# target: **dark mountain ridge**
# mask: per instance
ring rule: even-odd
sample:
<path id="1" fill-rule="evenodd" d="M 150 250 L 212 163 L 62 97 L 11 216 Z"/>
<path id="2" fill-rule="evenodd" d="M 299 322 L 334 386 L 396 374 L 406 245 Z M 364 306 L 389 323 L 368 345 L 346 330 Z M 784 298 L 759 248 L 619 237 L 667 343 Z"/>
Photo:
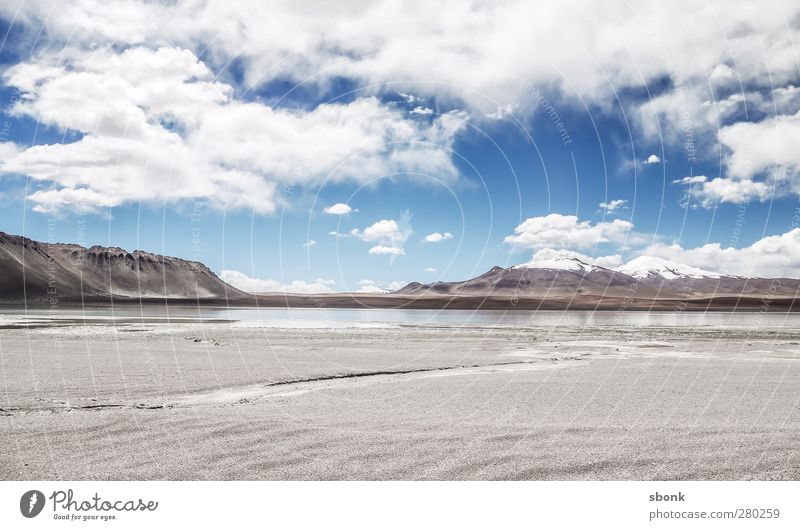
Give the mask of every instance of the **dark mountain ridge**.
<path id="1" fill-rule="evenodd" d="M 212 300 L 247 297 L 247 294 L 225 283 L 202 263 L 138 250 L 132 252 L 116 247 L 93 246 L 88 248 L 75 244 L 41 242 L 0 232 L 0 301 L 43 303 L 138 299 L 146 298 L 165 299 Z"/>

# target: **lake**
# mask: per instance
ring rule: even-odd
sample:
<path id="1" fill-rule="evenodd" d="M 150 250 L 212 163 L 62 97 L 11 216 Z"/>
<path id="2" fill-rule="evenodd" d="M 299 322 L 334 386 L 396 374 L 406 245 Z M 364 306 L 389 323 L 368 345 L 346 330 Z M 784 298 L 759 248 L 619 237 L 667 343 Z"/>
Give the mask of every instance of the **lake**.
<path id="1" fill-rule="evenodd" d="M 754 312 L 707 312 L 573 311 L 522 311 L 374 309 L 260 308 L 175 307 L 167 309 L 162 307 L 117 305 L 113 307 L 67 308 L 54 311 L 43 309 L 0 309 L 0 325 L 61 323 L 66 324 L 87 324 L 144 321 L 155 323 L 207 322 L 230 323 L 250 327 L 304 328 L 393 327 L 402 325 L 485 326 L 555 328 L 636 327 L 704 327 L 750 329 L 800 329 L 800 313 Z"/>

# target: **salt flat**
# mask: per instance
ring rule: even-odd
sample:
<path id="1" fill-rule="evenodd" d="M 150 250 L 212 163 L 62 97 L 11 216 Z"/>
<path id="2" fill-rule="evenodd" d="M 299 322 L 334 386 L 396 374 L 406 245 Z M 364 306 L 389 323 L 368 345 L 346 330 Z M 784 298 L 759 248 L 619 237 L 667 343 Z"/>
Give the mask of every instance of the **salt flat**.
<path id="1" fill-rule="evenodd" d="M 99 479 L 800 479 L 800 457 L 796 443 L 800 429 L 800 330 L 789 328 L 586 326 L 510 326 L 439 324 L 359 325 L 332 329 L 244 326 L 225 321 L 167 323 L 145 320 L 39 323 L 0 330 L 0 478 L 6 480 Z"/>

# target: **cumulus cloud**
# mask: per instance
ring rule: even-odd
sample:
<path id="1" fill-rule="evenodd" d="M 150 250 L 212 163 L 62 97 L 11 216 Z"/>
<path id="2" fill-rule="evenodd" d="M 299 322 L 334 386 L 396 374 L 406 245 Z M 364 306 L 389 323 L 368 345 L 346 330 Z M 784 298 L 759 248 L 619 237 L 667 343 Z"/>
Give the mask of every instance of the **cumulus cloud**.
<path id="1" fill-rule="evenodd" d="M 406 102 L 407 103 L 412 104 L 422 102 L 426 101 L 424 100 L 426 99 L 412 94 L 401 92 L 397 94 L 402 97 Z"/>
<path id="2" fill-rule="evenodd" d="M 393 219 L 386 219 L 380 220 L 367 227 L 362 230 L 358 229 L 353 229 L 349 235 L 367 242 L 376 243 L 369 249 L 368 253 L 374 255 L 391 255 L 396 256 L 405 255 L 404 244 L 413 233 L 410 222 L 411 215 L 407 210 L 401 214 L 399 222 Z"/>
<path id="3" fill-rule="evenodd" d="M 367 279 L 359 281 L 358 286 L 357 293 L 377 293 L 379 294 L 391 292 L 399 289 L 406 285 L 406 282 L 399 281 L 385 282 L 379 282 Z"/>
<path id="4" fill-rule="evenodd" d="M 443 233 L 435 232 L 425 236 L 424 241 L 430 243 L 436 243 L 441 242 L 447 240 L 453 239 L 453 234 L 446 232 Z"/>
<path id="5" fill-rule="evenodd" d="M 251 293 L 274 292 L 294 293 L 303 294 L 326 293 L 333 292 L 334 280 L 328 280 L 319 278 L 308 281 L 300 280 L 296 280 L 286 283 L 270 279 L 262 279 L 251 277 L 239 271 L 233 270 L 223 270 L 219 276 L 222 280 L 243 291 Z"/>
<path id="6" fill-rule="evenodd" d="M 323 212 L 327 214 L 336 215 L 344 215 L 353 212 L 353 209 L 349 205 L 342 203 L 338 203 L 324 208 Z"/>
<path id="7" fill-rule="evenodd" d="M 351 231 L 351 235 L 368 242 L 383 241 L 402 243 L 407 239 L 408 235 L 402 232 L 397 221 L 392 219 L 388 220 L 381 220 L 376 222 L 362 230 L 354 229 Z"/>
<path id="8" fill-rule="evenodd" d="M 704 175 L 686 177 L 673 181 L 674 184 L 687 185 L 689 196 L 698 200 L 703 207 L 713 207 L 717 202 L 744 203 L 754 199 L 764 201 L 774 194 L 774 187 L 764 182 L 742 179 L 719 178 L 709 179 Z"/>
<path id="9" fill-rule="evenodd" d="M 355 78 L 366 84 L 403 80 L 408 86 L 399 89 L 410 104 L 437 93 L 454 94 L 490 114 L 499 103 L 516 103 L 525 97 L 525 83 L 562 85 L 566 94 L 592 100 L 612 96 L 615 89 L 672 77 L 684 92 L 699 92 L 699 100 L 707 99 L 708 81 L 749 84 L 770 75 L 774 84 L 797 74 L 793 44 L 798 30 L 784 21 L 795 19 L 800 9 L 789 2 L 778 8 L 753 11 L 748 3 L 732 5 L 724 1 L 678 0 L 668 5 L 634 5 L 618 0 L 598 5 L 588 0 L 570 0 L 567 6 L 554 4 L 545 7 L 522 0 L 502 2 L 461 2 L 448 7 L 448 16 L 442 19 L 439 5 L 416 4 L 413 19 L 409 19 L 406 5 L 386 0 L 363 5 L 336 2 L 297 10 L 291 3 L 256 5 L 235 0 L 161 4 L 144 0 L 128 0 L 114 9 L 90 0 L 76 0 L 54 11 L 47 0 L 29 0 L 18 5 L 6 2 L 0 9 L 7 20 L 15 16 L 35 34 L 46 20 L 48 37 L 84 44 L 112 42 L 119 47 L 151 42 L 187 46 L 211 42 L 211 52 L 223 62 L 235 56 L 241 61 L 247 85 L 282 78 L 323 83 L 340 77 Z M 568 28 L 569 39 L 564 39 L 564 28 Z"/>
<path id="10" fill-rule="evenodd" d="M 599 208 L 603 209 L 607 213 L 612 213 L 619 209 L 626 208 L 627 200 L 620 199 L 616 199 L 606 202 L 602 202 L 598 204 Z"/>
<path id="11" fill-rule="evenodd" d="M 678 179 L 672 181 L 673 184 L 682 184 L 686 185 L 699 184 L 708 181 L 708 177 L 704 175 L 697 175 L 695 176 L 689 176 Z"/>
<path id="12" fill-rule="evenodd" d="M 261 103 L 235 100 L 233 87 L 217 80 L 213 72 L 188 49 L 164 47 L 157 49 L 133 47 L 120 52 L 106 47 L 90 50 L 66 49 L 62 55 L 45 54 L 7 69 L 3 77 L 5 84 L 21 91 L 22 96 L 10 110 L 16 116 L 29 116 L 47 125 L 79 132 L 82 136 L 76 141 L 26 147 L 3 144 L 0 172 L 30 176 L 41 188 L 29 197 L 39 211 L 58 210 L 71 205 L 92 210 L 132 202 L 173 202 L 201 198 L 220 208 L 248 208 L 260 213 L 273 213 L 280 198 L 279 184 L 317 185 L 322 182 L 365 182 L 388 173 L 423 172 L 454 179 L 458 176 L 448 150 L 464 123 L 464 113 L 447 113 L 427 123 L 408 119 L 399 111 L 368 95 L 343 104 L 322 104 L 310 110 L 277 109 Z"/>
<path id="13" fill-rule="evenodd" d="M 503 105 L 497 105 L 495 110 L 485 115 L 487 119 L 496 120 L 501 120 L 505 119 L 510 116 L 512 116 L 517 106 L 516 104 L 507 104 Z"/>
<path id="14" fill-rule="evenodd" d="M 657 164 L 661 162 L 661 159 L 655 154 L 650 154 L 644 161 L 644 163 L 649 165 L 652 164 Z"/>
<path id="15" fill-rule="evenodd" d="M 589 221 L 579 221 L 576 216 L 557 214 L 553 213 L 546 216 L 528 218 L 514 229 L 514 234 L 506 237 L 505 242 L 516 246 L 534 249 L 551 248 L 589 248 L 602 243 L 623 243 L 630 234 L 634 226 L 631 222 L 618 219 L 612 221 L 593 224 Z"/>
<path id="16" fill-rule="evenodd" d="M 641 254 L 654 256 L 704 269 L 722 273 L 752 277 L 800 277 L 800 228 L 795 228 L 783 234 L 765 237 L 744 248 L 724 247 L 718 243 L 709 243 L 695 248 L 685 248 L 677 243 L 669 244 L 654 244 L 642 250 Z"/>
<path id="17" fill-rule="evenodd" d="M 702 269 L 728 274 L 752 277 L 800 277 L 800 228 L 794 228 L 786 233 L 764 237 L 748 246 L 737 248 L 732 246 L 724 247 L 717 242 L 695 247 L 685 247 L 678 243 L 666 243 L 662 241 L 646 243 L 644 238 L 632 231 L 633 225 L 625 221 L 593 224 L 585 221 L 579 221 L 573 216 L 552 214 L 542 217 L 530 218 L 518 226 L 514 235 L 506 238 L 507 242 L 530 248 L 534 251 L 531 259 L 524 266 L 561 257 L 576 258 L 587 263 L 608 268 L 613 268 L 621 265 L 623 251 L 630 256 L 653 256 Z M 575 249 L 590 248 L 601 242 L 608 243 L 613 250 L 599 255 L 590 255 Z M 687 177 L 679 180 L 693 179 L 702 184 L 707 182 L 707 178 Z"/>
<path id="18" fill-rule="evenodd" d="M 431 115 L 433 114 L 433 110 L 429 108 L 425 107 L 418 106 L 409 112 L 412 114 L 421 115 L 425 116 L 426 115 Z"/>
<path id="19" fill-rule="evenodd" d="M 793 180 L 797 178 L 800 167 L 800 152 L 797 148 L 800 143 L 800 112 L 791 116 L 781 116 L 757 122 L 741 122 L 723 127 L 719 132 L 719 141 L 731 151 L 726 161 L 729 176 L 733 178 L 751 178 L 755 175 L 778 168 L 779 174 L 774 174 L 775 178 Z"/>
<path id="20" fill-rule="evenodd" d="M 626 250 L 633 256 L 653 256 L 703 269 L 726 274 L 750 277 L 800 277 L 800 228 L 794 228 L 786 233 L 764 237 L 748 246 L 737 248 L 732 246 L 724 247 L 718 243 L 710 243 L 700 246 L 687 248 L 677 243 L 656 242 L 645 246 L 641 241 L 633 250 Z M 523 265 L 529 265 L 544 261 L 550 261 L 559 257 L 576 258 L 587 263 L 608 268 L 615 268 L 623 263 L 620 250 L 611 253 L 597 256 L 570 249 L 560 244 L 538 247 L 533 242 L 528 245 L 535 249 L 531 260 Z M 618 244 L 618 237 L 609 240 Z M 554 241 L 548 236 L 542 239 Z M 562 234 L 563 238 L 568 238 L 567 234 Z M 591 245 L 583 244 L 585 248 Z"/>
<path id="21" fill-rule="evenodd" d="M 704 206 L 709 207 L 713 205 L 715 201 L 734 203 L 743 203 L 753 199 L 761 201 L 767 200 L 775 194 L 773 186 L 767 183 L 749 180 L 742 180 L 723 178 L 716 178 L 703 183 L 691 191 L 695 197 L 699 198 Z"/>
<path id="22" fill-rule="evenodd" d="M 752 200 L 763 201 L 792 194 L 800 194 L 800 152 L 796 146 L 800 144 L 800 113 L 788 116 L 779 116 L 756 122 L 740 122 L 720 128 L 718 135 L 720 143 L 725 149 L 724 163 L 726 171 L 725 175 L 711 179 L 704 176 L 688 177 L 674 182 L 690 185 L 690 195 L 698 199 L 703 206 L 710 207 L 717 203 L 744 203 Z"/>
<path id="23" fill-rule="evenodd" d="M 437 269 L 433 267 L 428 267 L 424 269 L 424 272 L 432 273 L 437 272 Z"/>
<path id="24" fill-rule="evenodd" d="M 800 4 L 789 2 L 755 11 L 750 3 L 696 0 L 649 4 L 613 0 L 602 4 L 586 0 L 544 6 L 524 0 L 453 3 L 444 18 L 437 3 L 420 3 L 411 19 L 403 2 L 378 0 L 366 6 L 349 2 L 322 3 L 298 10 L 292 3 L 255 3 L 235 0 L 210 0 L 202 3 L 129 0 L 108 7 L 93 0 L 75 0 L 53 9 L 50 0 L 0 3 L 0 16 L 21 25 L 34 39 L 45 26 L 41 55 L 7 72 L 6 84 L 20 88 L 27 99 L 18 109 L 49 125 L 78 130 L 83 139 L 12 157 L 2 171 L 29 174 L 40 183 L 53 185 L 52 194 L 38 196 L 45 210 L 79 200 L 100 207 L 121 202 L 205 197 L 226 207 L 246 207 L 269 213 L 281 199 L 276 183 L 290 181 L 308 185 L 326 177 L 361 182 L 388 172 L 419 172 L 456 177 L 448 149 L 463 126 L 463 113 L 416 121 L 403 109 L 363 96 L 354 101 L 301 110 L 276 109 L 262 103 L 233 100 L 237 88 L 211 74 L 206 63 L 221 66 L 236 58 L 244 88 L 289 80 L 325 90 L 334 79 L 349 79 L 377 94 L 389 86 L 415 108 L 428 97 L 455 102 L 478 119 L 496 119 L 509 113 L 534 114 L 539 104 L 531 89 L 548 91 L 563 104 L 581 108 L 619 103 L 615 96 L 626 89 L 668 85 L 652 98 L 621 103 L 645 140 L 672 142 L 690 163 L 704 148 L 722 146 L 728 173 L 718 178 L 762 183 L 775 180 L 778 195 L 798 194 L 796 102 L 798 24 Z M 771 88 L 761 100 L 744 91 L 763 87 L 767 79 Z M 699 186 L 709 197 L 729 186 Z M 750 187 L 751 198 L 762 200 L 763 186 Z M 143 153 L 153 153 L 156 166 L 147 165 Z M 20 51 L 30 49 L 30 42 L 20 38 Z M 158 47 L 166 51 L 161 58 L 149 55 Z M 68 162 L 60 171 L 56 159 Z M 741 121 L 747 103 L 747 121 Z"/>
<path id="25" fill-rule="evenodd" d="M 398 247 L 394 247 L 382 245 L 376 245 L 369 249 L 368 253 L 372 255 L 392 255 L 396 256 L 405 255 L 405 249 Z"/>
<path id="26" fill-rule="evenodd" d="M 303 247 L 308 248 L 315 246 L 317 243 L 315 240 L 311 239 L 302 244 Z"/>

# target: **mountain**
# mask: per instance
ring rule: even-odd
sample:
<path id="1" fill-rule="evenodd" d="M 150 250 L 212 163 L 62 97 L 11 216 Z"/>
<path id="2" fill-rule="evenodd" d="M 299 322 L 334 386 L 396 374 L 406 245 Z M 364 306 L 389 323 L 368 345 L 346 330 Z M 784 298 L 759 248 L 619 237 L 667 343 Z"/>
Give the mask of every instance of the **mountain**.
<path id="1" fill-rule="evenodd" d="M 412 283 L 395 292 L 399 294 L 432 294 L 528 297 L 566 296 L 584 294 L 607 296 L 623 296 L 638 283 L 636 279 L 607 268 L 590 265 L 576 258 L 557 258 L 550 261 L 515 266 L 510 268 L 494 267 L 484 274 L 472 279 L 461 282 L 436 282 L 432 284 Z M 642 294 L 656 294 L 657 290 L 646 287 Z"/>
<path id="2" fill-rule="evenodd" d="M 722 278 L 721 274 L 711 272 L 685 265 L 672 262 L 661 258 L 648 256 L 641 256 L 634 259 L 626 264 L 616 268 L 614 270 L 638 279 L 653 278 L 669 279 L 686 278 Z"/>
<path id="3" fill-rule="evenodd" d="M 159 299 L 178 299 L 210 301 L 249 296 L 224 282 L 202 263 L 140 251 L 129 252 L 121 248 L 94 246 L 87 248 L 75 244 L 45 243 L 0 232 L 0 301 L 41 303 L 120 300 Z"/>
<path id="4" fill-rule="evenodd" d="M 649 256 L 642 256 L 614 269 L 589 264 L 576 258 L 562 257 L 505 268 L 495 267 L 483 275 L 462 282 L 437 282 L 430 284 L 411 283 L 394 293 L 406 295 L 423 295 L 511 296 L 518 298 L 540 298 L 574 296 L 591 296 L 601 298 L 627 298 L 644 299 L 734 296 L 762 297 L 777 296 L 794 298 L 800 294 L 800 280 L 787 278 L 752 278 L 725 275 Z"/>
<path id="5" fill-rule="evenodd" d="M 556 257 L 553 259 L 536 261 L 510 267 L 513 269 L 540 269 L 563 270 L 578 272 L 591 272 L 599 267 L 589 264 L 577 258 L 565 257 Z"/>
<path id="6" fill-rule="evenodd" d="M 457 282 L 411 283 L 395 292 L 302 294 L 247 294 L 224 282 L 202 263 L 140 251 L 129 252 L 120 248 L 57 243 L 44 243 L 0 232 L 0 303 L 17 304 L 24 302 L 35 304 L 158 301 L 266 307 L 472 309 L 545 309 L 736 310 L 793 310 L 800 291 L 800 280 L 784 278 L 749 278 L 724 275 L 650 257 L 638 258 L 615 269 L 590 264 L 575 258 L 563 257 L 505 268 L 494 267 L 480 276 Z"/>

